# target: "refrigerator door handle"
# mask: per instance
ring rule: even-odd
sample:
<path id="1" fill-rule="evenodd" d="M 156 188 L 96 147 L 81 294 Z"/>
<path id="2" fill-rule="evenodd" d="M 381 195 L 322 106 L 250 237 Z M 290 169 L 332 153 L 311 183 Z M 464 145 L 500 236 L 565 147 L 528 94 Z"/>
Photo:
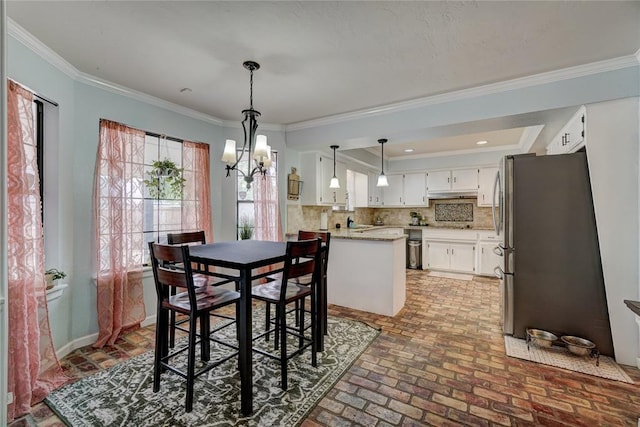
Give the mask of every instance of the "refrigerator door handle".
<path id="1" fill-rule="evenodd" d="M 498 236 L 500 235 L 500 230 L 502 227 L 502 209 L 501 204 L 502 190 L 502 186 L 500 174 L 499 170 L 496 175 L 493 188 L 492 207 L 492 217 L 495 231 Z M 498 208 L 498 221 L 496 221 L 496 212 L 496 207 Z M 496 190 L 497 190 L 498 202 L 496 206 Z"/>

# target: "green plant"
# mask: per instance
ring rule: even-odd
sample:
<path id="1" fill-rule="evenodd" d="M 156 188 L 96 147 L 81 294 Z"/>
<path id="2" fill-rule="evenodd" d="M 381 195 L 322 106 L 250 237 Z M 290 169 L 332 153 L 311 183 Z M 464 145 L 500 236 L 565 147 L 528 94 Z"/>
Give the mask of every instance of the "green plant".
<path id="1" fill-rule="evenodd" d="M 143 181 L 149 191 L 151 197 L 159 199 L 167 199 L 178 200 L 182 198 L 182 193 L 186 179 L 183 176 L 184 168 L 178 168 L 174 162 L 166 158 L 163 160 L 158 160 L 153 163 L 151 171 L 147 171 L 148 178 Z"/>
<path id="2" fill-rule="evenodd" d="M 241 240 L 246 240 L 251 238 L 253 234 L 253 224 L 248 217 L 244 217 L 241 219 L 240 228 L 240 236 Z"/>
<path id="3" fill-rule="evenodd" d="M 53 268 L 52 268 L 45 271 L 45 276 L 48 276 L 48 281 L 53 281 L 67 277 L 66 273 L 60 270 Z"/>

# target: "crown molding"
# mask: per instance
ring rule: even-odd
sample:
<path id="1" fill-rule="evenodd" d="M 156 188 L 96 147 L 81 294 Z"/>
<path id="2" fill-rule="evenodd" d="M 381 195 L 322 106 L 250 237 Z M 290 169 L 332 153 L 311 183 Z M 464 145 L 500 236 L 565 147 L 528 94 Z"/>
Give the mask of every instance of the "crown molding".
<path id="1" fill-rule="evenodd" d="M 612 71 L 640 65 L 640 50 L 634 54 L 616 58 L 552 71 L 490 84 L 407 101 L 341 114 L 286 125 L 286 131 L 293 131 L 338 123 L 381 115 L 450 102 L 462 100 L 540 85 Z"/>
<path id="2" fill-rule="evenodd" d="M 83 83 L 104 90 L 133 99 L 170 111 L 189 117 L 222 126 L 223 120 L 186 107 L 181 106 L 141 92 L 101 79 L 97 77 L 80 71 L 50 48 L 35 37 L 10 18 L 7 18 L 8 24 L 8 34 L 50 64 L 79 83 Z"/>

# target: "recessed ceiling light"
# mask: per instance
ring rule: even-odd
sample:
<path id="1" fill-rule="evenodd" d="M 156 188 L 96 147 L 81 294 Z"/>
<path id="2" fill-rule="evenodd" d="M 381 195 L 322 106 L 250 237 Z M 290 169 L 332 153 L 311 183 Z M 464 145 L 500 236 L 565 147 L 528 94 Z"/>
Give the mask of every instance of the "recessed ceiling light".
<path id="1" fill-rule="evenodd" d="M 406 149 L 404 149 L 404 152 L 409 153 L 414 152 L 414 149 L 410 148 Z"/>
<path id="2" fill-rule="evenodd" d="M 484 140 L 480 140 L 482 141 L 477 141 L 476 144 L 479 145 L 483 145 L 488 143 L 488 141 Z"/>

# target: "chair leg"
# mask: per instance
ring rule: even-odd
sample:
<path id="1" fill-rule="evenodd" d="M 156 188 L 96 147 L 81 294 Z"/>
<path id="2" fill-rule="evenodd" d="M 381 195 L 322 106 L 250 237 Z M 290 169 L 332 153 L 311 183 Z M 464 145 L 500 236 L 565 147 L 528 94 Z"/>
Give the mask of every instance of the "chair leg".
<path id="1" fill-rule="evenodd" d="M 187 379 L 185 403 L 185 412 L 191 412 L 193 408 L 193 399 L 195 367 L 195 350 L 197 334 L 197 319 L 195 315 L 191 315 L 189 321 L 189 342 L 187 366 Z"/>
<path id="2" fill-rule="evenodd" d="M 200 326 L 201 348 L 201 361 L 210 361 L 210 342 L 209 338 L 211 329 L 210 328 L 210 317 L 209 313 L 205 313 L 200 316 Z"/>
<path id="3" fill-rule="evenodd" d="M 311 292 L 311 332 L 310 334 L 312 342 L 311 348 L 312 350 L 312 366 L 315 367 L 317 366 L 317 352 L 318 342 L 317 337 L 320 332 L 319 328 L 319 324 L 317 321 L 318 315 L 318 311 L 316 305 L 316 299 L 315 292 Z"/>
<path id="4" fill-rule="evenodd" d="M 157 309 L 156 324 L 156 328 L 154 364 L 154 376 L 153 391 L 158 393 L 160 386 L 160 378 L 162 370 L 161 361 L 166 352 L 167 342 L 166 324 L 168 320 L 167 312 L 159 307 Z"/>
<path id="5" fill-rule="evenodd" d="M 305 299 L 303 298 L 299 300 L 296 301 L 296 305 L 297 305 L 301 306 L 299 310 L 298 311 L 299 322 L 297 325 L 299 329 L 299 335 L 300 333 L 299 342 L 299 348 L 302 348 L 304 344 L 304 338 L 305 308 L 305 303 L 304 305 Z"/>
<path id="6" fill-rule="evenodd" d="M 266 302 L 265 307 L 265 331 L 268 331 L 270 327 L 270 316 L 271 304 L 268 302 Z M 269 337 L 270 335 L 268 332 L 265 336 L 265 341 L 269 341 Z M 276 341 L 277 343 L 277 338 Z"/>
<path id="7" fill-rule="evenodd" d="M 283 304 L 277 304 L 277 317 L 282 320 L 278 323 L 280 323 L 280 328 L 278 331 L 280 334 L 281 339 L 280 348 L 281 381 L 281 385 L 282 389 L 286 391 L 288 387 L 287 368 L 287 359 L 286 336 L 286 321 L 285 317 L 286 313 L 286 306 Z"/>
<path id="8" fill-rule="evenodd" d="M 276 306 L 275 330 L 276 331 L 274 335 L 275 336 L 274 341 L 274 350 L 278 350 L 279 347 L 280 335 L 279 333 L 281 325 L 280 315 L 278 311 L 278 306 Z"/>
<path id="9" fill-rule="evenodd" d="M 298 326 L 299 326 L 300 322 L 300 304 L 299 300 L 296 300 L 295 303 L 295 308 L 294 312 L 295 316 L 295 325 Z"/>
<path id="10" fill-rule="evenodd" d="M 169 336 L 169 346 L 170 348 L 174 348 L 175 344 L 175 340 L 176 320 L 176 313 L 172 310 L 170 314 Z"/>

